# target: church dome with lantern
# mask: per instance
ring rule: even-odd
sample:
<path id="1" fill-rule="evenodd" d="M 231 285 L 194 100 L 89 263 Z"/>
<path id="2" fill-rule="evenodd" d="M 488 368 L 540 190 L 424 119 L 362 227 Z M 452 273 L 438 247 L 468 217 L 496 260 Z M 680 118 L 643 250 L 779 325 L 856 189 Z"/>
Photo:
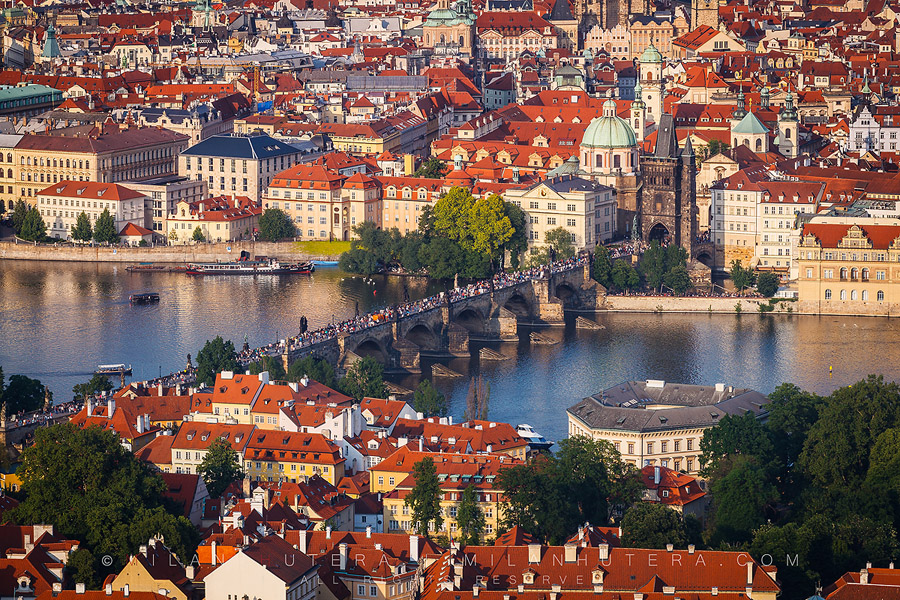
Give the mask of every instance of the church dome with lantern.
<path id="1" fill-rule="evenodd" d="M 603 115 L 592 120 L 586 129 L 581 144 L 581 163 L 587 172 L 601 174 L 626 173 L 634 171 L 638 164 L 637 138 L 630 123 L 618 116 L 616 103 L 610 95 L 603 106 Z"/>

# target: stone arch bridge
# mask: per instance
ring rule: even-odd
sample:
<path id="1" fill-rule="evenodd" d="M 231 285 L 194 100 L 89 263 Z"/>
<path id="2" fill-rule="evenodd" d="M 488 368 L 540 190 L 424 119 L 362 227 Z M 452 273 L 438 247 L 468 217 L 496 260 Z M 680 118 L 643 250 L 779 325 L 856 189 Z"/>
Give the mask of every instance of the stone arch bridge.
<path id="1" fill-rule="evenodd" d="M 359 357 L 371 356 L 389 368 L 419 372 L 421 355 L 469 355 L 469 341 L 517 340 L 517 323 L 522 322 L 562 324 L 565 309 L 593 310 L 602 302 L 604 290 L 591 279 L 589 265 L 579 265 L 571 269 L 528 280 L 481 294 L 444 303 L 438 307 L 405 316 L 354 333 L 343 333 L 334 338 L 291 351 L 283 355 L 286 366 L 300 358 L 310 355 L 321 357 L 340 367 L 344 367 Z"/>

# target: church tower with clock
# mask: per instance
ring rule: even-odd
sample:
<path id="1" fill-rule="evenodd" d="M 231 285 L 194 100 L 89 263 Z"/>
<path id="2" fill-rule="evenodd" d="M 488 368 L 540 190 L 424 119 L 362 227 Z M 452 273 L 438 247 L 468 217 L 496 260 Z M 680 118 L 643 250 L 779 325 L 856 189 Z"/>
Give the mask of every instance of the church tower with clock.
<path id="1" fill-rule="evenodd" d="M 719 23 L 719 17 L 718 12 L 720 0 L 692 0 L 691 19 L 690 24 L 691 30 L 695 30 L 702 25 L 706 25 L 714 29 L 718 29 Z"/>

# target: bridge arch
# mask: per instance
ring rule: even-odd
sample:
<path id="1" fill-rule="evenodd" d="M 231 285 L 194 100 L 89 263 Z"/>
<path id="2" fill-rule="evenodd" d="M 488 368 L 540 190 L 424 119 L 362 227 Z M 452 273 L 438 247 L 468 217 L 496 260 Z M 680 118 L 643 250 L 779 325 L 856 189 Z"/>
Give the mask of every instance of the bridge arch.
<path id="1" fill-rule="evenodd" d="M 370 357 L 383 364 L 388 364 L 388 353 L 379 341 L 372 338 L 367 338 L 357 345 L 353 352 L 361 358 Z"/>
<path id="2" fill-rule="evenodd" d="M 471 333 L 483 333 L 485 329 L 485 318 L 477 308 L 467 307 L 460 310 L 461 311 L 452 317 L 454 322 L 467 330 Z"/>
<path id="3" fill-rule="evenodd" d="M 567 282 L 561 282 L 555 286 L 555 295 L 562 303 L 564 307 L 568 308 L 577 305 L 578 301 L 578 297 L 575 288 Z"/>
<path id="4" fill-rule="evenodd" d="M 509 299 L 504 303 L 503 307 L 511 312 L 519 319 L 529 318 L 534 315 L 534 311 L 532 307 L 532 303 L 521 293 L 517 291 L 509 297 Z"/>
<path id="5" fill-rule="evenodd" d="M 408 330 L 404 337 L 409 341 L 417 345 L 420 349 L 431 350 L 438 350 L 440 347 L 440 334 L 436 333 L 429 327 L 423 323 L 419 323 Z"/>
<path id="6" fill-rule="evenodd" d="M 701 263 L 708 267 L 712 268 L 714 265 L 714 260 L 711 252 L 704 249 L 697 254 L 696 259 Z"/>

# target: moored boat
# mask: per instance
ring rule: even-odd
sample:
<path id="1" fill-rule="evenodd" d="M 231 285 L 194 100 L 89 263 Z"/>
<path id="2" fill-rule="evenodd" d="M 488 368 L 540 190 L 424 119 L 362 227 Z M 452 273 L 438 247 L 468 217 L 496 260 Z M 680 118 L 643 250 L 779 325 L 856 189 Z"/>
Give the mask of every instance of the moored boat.
<path id="1" fill-rule="evenodd" d="M 547 440 L 533 429 L 529 424 L 519 424 L 517 427 L 517 434 L 528 441 L 529 447 L 534 450 L 547 450 L 555 443 Z"/>
<path id="2" fill-rule="evenodd" d="M 95 371 L 95 374 L 104 375 L 132 375 L 132 369 L 131 365 L 119 364 L 102 364 L 104 365 L 99 365 Z"/>
<path id="3" fill-rule="evenodd" d="M 255 260 L 242 260 L 226 262 L 204 263 L 190 263 L 185 272 L 190 275 L 275 275 L 298 274 L 309 274 L 315 271 L 315 265 L 310 262 L 285 264 L 273 259 L 259 257 Z"/>

